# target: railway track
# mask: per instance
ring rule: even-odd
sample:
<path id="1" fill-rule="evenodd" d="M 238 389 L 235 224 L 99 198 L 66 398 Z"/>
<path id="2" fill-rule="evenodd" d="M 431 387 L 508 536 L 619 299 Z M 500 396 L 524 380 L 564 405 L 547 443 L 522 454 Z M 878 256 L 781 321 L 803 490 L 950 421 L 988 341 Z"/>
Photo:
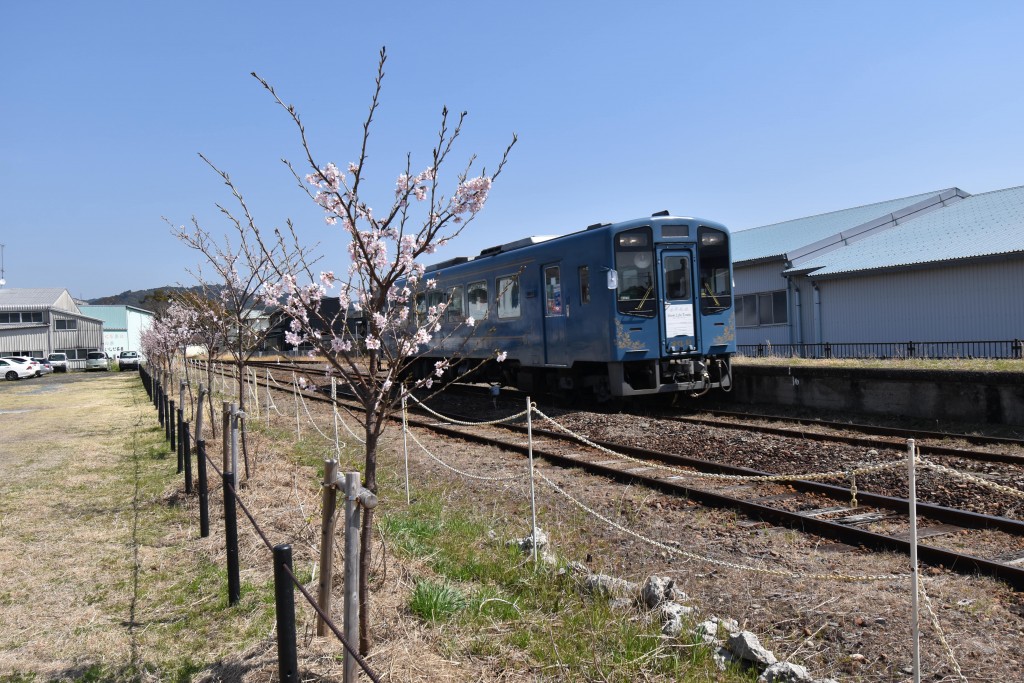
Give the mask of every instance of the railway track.
<path id="1" fill-rule="evenodd" d="M 595 441 L 598 446 L 631 458 L 613 457 L 601 449 L 586 447 L 562 433 L 534 428 L 533 454 L 563 467 L 572 467 L 618 481 L 644 485 L 659 491 L 710 506 L 739 510 L 756 524 L 778 525 L 820 535 L 851 546 L 910 553 L 908 499 L 859 491 L 856 504 L 850 504 L 850 488 L 813 481 L 714 483 L 703 480 L 694 486 L 692 476 L 684 472 L 752 477 L 772 476 L 767 472 L 607 441 Z M 1019 591 L 1024 589 L 1024 521 L 933 504 L 918 502 L 919 528 L 918 556 L 922 562 L 967 574 L 979 573 L 998 577 Z M 457 426 L 442 424 L 430 417 L 411 417 L 410 424 L 455 438 L 525 455 L 529 447 L 519 439 L 508 439 L 509 430 L 521 436 L 525 430 L 523 425 L 485 426 Z M 956 546 L 971 546 L 971 534 L 998 534 L 1002 554 L 986 557 L 968 551 L 919 541 L 923 538 L 956 540 Z M 306 392 L 305 400 L 330 403 L 331 399 Z M 468 422 L 479 421 L 480 417 L 447 414 L 454 419 Z M 274 365 L 290 374 L 293 369 Z M 886 448 L 894 448 L 893 442 L 885 442 Z"/>

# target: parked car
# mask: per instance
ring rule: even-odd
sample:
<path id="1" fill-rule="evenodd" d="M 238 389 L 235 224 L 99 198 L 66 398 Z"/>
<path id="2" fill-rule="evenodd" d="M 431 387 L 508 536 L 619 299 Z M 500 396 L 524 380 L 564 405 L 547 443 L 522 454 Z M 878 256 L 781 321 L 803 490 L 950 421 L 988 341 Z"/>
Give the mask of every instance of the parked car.
<path id="1" fill-rule="evenodd" d="M 29 357 L 15 356 L 4 357 L 7 360 L 27 365 L 32 370 L 32 376 L 39 376 L 43 373 L 38 363 L 33 359 Z"/>
<path id="2" fill-rule="evenodd" d="M 27 364 L 16 362 L 9 358 L 0 358 L 0 373 L 5 379 L 10 380 L 32 377 L 35 375 L 35 370 L 31 368 Z"/>
<path id="3" fill-rule="evenodd" d="M 122 351 L 118 356 L 118 361 L 120 370 L 123 371 L 127 369 L 137 370 L 144 359 L 137 351 Z"/>
<path id="4" fill-rule="evenodd" d="M 52 365 L 54 371 L 67 372 L 68 370 L 68 359 L 66 353 L 50 353 L 47 358 L 48 362 Z"/>
<path id="5" fill-rule="evenodd" d="M 87 354 L 85 370 L 87 371 L 94 370 L 108 370 L 109 368 L 108 358 L 104 352 L 94 351 Z"/>
<path id="6" fill-rule="evenodd" d="M 45 358 L 41 358 L 33 357 L 31 360 L 35 361 L 39 366 L 41 375 L 51 374 L 55 371 L 51 363 Z"/>

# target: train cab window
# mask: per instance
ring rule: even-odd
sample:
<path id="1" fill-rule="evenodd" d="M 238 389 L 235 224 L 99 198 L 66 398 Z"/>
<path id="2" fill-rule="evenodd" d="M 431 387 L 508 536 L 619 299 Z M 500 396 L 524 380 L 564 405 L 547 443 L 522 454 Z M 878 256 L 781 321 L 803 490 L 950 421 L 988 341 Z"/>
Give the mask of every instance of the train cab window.
<path id="1" fill-rule="evenodd" d="M 579 275 L 580 304 L 589 304 L 590 298 L 589 270 L 588 266 L 580 266 L 578 270 Z"/>
<path id="2" fill-rule="evenodd" d="M 732 304 L 728 235 L 723 231 L 701 226 L 698 231 L 698 262 L 701 312 L 705 314 L 719 312 L 730 308 Z"/>
<path id="3" fill-rule="evenodd" d="M 479 282 L 471 283 L 467 286 L 467 300 L 468 306 L 467 311 L 468 315 L 476 320 L 480 320 L 485 319 L 488 315 L 488 297 L 487 284 L 484 280 Z"/>
<path id="4" fill-rule="evenodd" d="M 617 297 L 617 310 L 623 314 L 652 317 L 656 314 L 657 293 L 655 289 L 654 255 L 650 227 L 645 227 L 617 234 L 615 245 L 615 262 L 618 284 Z"/>
<path id="5" fill-rule="evenodd" d="M 497 315 L 499 320 L 517 318 L 520 316 L 520 288 L 518 275 L 499 277 L 496 280 L 496 291 Z"/>
<path id="6" fill-rule="evenodd" d="M 465 317 L 464 294 L 464 289 L 462 285 L 452 287 L 449 291 L 447 315 L 449 321 L 462 321 Z"/>
<path id="7" fill-rule="evenodd" d="M 664 281 L 666 289 L 666 299 L 679 300 L 686 300 L 691 298 L 690 271 L 690 264 L 689 257 L 672 255 L 664 257 Z"/>

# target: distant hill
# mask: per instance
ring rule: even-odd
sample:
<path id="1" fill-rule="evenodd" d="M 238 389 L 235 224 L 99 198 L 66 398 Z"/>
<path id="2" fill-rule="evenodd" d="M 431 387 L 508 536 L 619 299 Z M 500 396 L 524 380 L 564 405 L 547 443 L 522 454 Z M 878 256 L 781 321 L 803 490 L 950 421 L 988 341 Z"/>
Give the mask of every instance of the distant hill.
<path id="1" fill-rule="evenodd" d="M 127 290 L 119 294 L 86 300 L 86 303 L 93 305 L 126 305 L 156 312 L 161 310 L 168 305 L 168 299 L 173 293 L 186 291 L 198 294 L 202 292 L 201 287 L 195 286 L 190 288 L 175 286 L 166 286 L 142 290 Z"/>

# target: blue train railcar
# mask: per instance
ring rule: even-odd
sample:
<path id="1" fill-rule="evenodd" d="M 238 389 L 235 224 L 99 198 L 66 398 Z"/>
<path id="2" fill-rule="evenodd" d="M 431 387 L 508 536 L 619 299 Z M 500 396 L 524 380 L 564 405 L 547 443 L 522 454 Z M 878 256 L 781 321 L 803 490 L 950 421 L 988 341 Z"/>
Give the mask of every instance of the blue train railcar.
<path id="1" fill-rule="evenodd" d="M 719 223 L 661 212 L 645 218 L 612 224 L 592 225 L 585 230 L 558 237 L 533 237 L 486 249 L 476 257 L 454 259 L 428 268 L 426 277 L 437 279 L 437 288 L 418 300 L 419 309 L 448 300 L 447 320 L 432 346 L 422 354 L 414 371 L 421 377 L 431 372 L 437 359 L 452 358 L 457 373 L 464 373 L 501 350 L 508 355 L 503 363 L 487 362 L 477 371 L 483 381 L 496 381 L 525 390 L 559 393 L 591 392 L 599 399 L 677 392 L 704 392 L 713 388 L 731 389 L 730 357 L 736 350 L 729 232 Z M 462 323 L 470 316 L 477 322 L 472 328 Z"/>

